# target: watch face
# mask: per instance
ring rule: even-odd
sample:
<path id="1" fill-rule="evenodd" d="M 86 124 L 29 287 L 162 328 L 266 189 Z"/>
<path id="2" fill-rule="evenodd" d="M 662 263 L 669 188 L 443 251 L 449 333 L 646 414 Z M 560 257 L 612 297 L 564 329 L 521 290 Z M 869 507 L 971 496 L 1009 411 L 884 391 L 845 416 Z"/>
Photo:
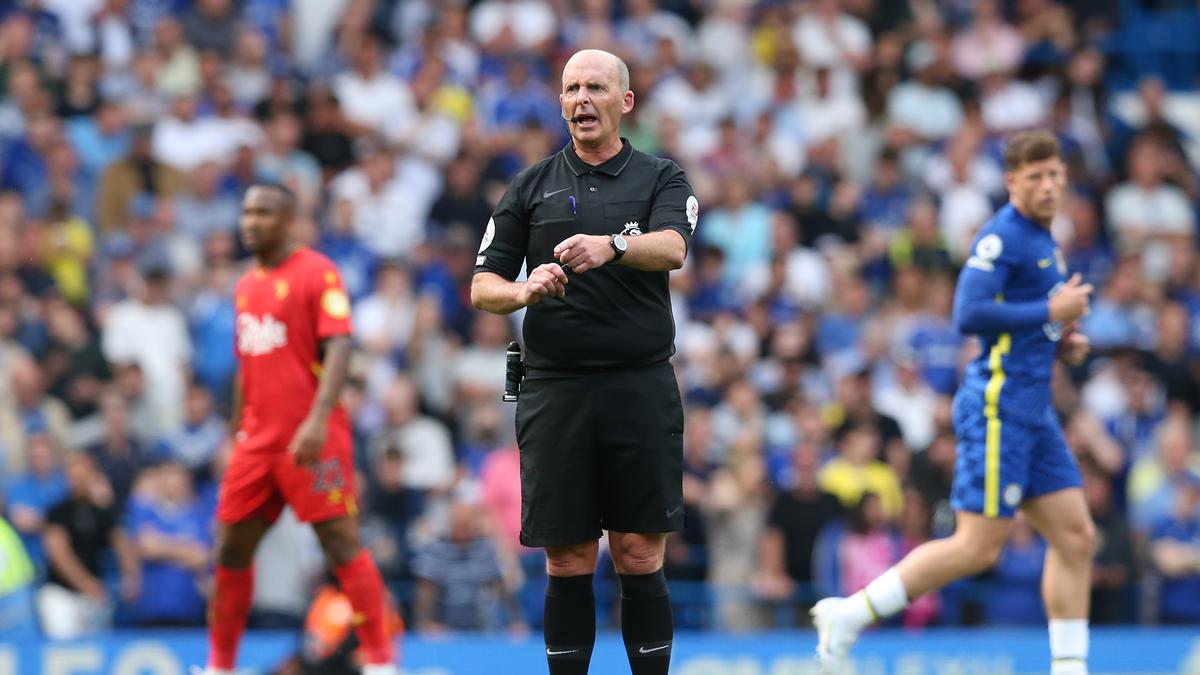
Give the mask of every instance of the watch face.
<path id="1" fill-rule="evenodd" d="M 619 250 L 623 252 L 627 249 L 627 242 L 624 236 L 620 234 L 613 235 L 613 243 L 615 247 Z"/>

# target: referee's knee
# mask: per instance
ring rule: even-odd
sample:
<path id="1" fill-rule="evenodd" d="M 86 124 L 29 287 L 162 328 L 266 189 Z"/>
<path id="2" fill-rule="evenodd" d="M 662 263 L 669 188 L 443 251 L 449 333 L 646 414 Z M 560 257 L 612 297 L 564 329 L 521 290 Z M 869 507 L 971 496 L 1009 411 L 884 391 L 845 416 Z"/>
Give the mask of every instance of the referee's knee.
<path id="1" fill-rule="evenodd" d="M 593 574 L 595 570 L 598 551 L 598 542 L 593 541 L 574 545 L 547 547 L 545 551 L 547 561 L 546 566 L 547 572 L 550 576 L 561 577 L 569 577 Z"/>
<path id="2" fill-rule="evenodd" d="M 663 567 L 664 559 L 664 553 L 663 540 L 657 537 L 646 537 L 625 535 L 621 537 L 619 543 L 614 539 L 612 549 L 614 565 L 619 574 L 632 575 L 642 575 L 654 573 Z"/>

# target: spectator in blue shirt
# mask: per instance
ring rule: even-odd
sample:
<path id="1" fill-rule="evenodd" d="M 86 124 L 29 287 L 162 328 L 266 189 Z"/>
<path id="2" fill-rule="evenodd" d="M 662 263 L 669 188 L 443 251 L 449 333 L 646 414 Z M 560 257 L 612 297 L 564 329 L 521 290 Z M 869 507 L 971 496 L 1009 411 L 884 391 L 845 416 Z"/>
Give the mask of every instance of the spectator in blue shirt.
<path id="1" fill-rule="evenodd" d="M 1149 361 L 1140 355 L 1134 355 L 1135 363 L 1127 369 L 1121 379 L 1125 402 L 1124 409 L 1117 415 L 1105 421 L 1107 430 L 1125 451 L 1127 465 L 1154 454 L 1155 435 L 1166 415 L 1164 389 L 1148 369 Z"/>
<path id="2" fill-rule="evenodd" d="M 822 359 L 827 359 L 837 353 L 860 345 L 863 326 L 870 308 L 871 298 L 869 289 L 864 280 L 856 276 L 850 275 L 842 278 L 837 282 L 835 296 L 837 304 L 821 315 L 818 321 L 815 337 L 817 351 Z"/>
<path id="3" fill-rule="evenodd" d="M 1140 263 L 1138 258 L 1128 258 L 1119 262 L 1099 296 L 1092 302 L 1091 311 L 1082 321 L 1082 331 L 1089 337 L 1093 351 L 1097 351 L 1119 347 L 1152 347 L 1153 313 L 1149 307 L 1139 303 Z"/>
<path id="4" fill-rule="evenodd" d="M 505 587 L 495 544 L 481 533 L 481 510 L 474 504 L 459 502 L 452 507 L 449 536 L 433 543 L 420 552 L 415 560 L 414 573 L 418 580 L 415 614 L 418 629 L 424 633 L 437 633 L 447 630 L 495 630 L 501 627 L 501 607 L 507 605 L 511 629 L 521 629 L 524 625 L 516 608 L 515 599 Z"/>
<path id="5" fill-rule="evenodd" d="M 909 203 L 912 196 L 911 191 L 902 183 L 898 158 L 894 150 L 887 150 L 879 159 L 870 185 L 864 193 L 861 208 L 862 220 L 870 226 L 891 232 L 901 229 L 904 225 Z"/>
<path id="6" fill-rule="evenodd" d="M 161 21 L 165 19 L 178 16 L 185 5 L 190 4 L 187 0 L 129 0 L 129 6 L 126 13 L 136 32 L 136 36 L 138 44 L 152 44 L 154 35 L 154 30 Z"/>
<path id="7" fill-rule="evenodd" d="M 1071 225 L 1071 239 L 1062 245 L 1069 271 L 1082 274 L 1085 282 L 1101 287 L 1106 283 L 1113 270 L 1115 263 L 1110 247 L 1103 237 L 1096 205 L 1088 196 L 1077 194 L 1068 201 L 1067 212 Z"/>
<path id="8" fill-rule="evenodd" d="M 124 110 L 119 102 L 111 100 L 102 100 L 94 115 L 83 115 L 72 118 L 66 122 L 66 131 L 68 139 L 77 152 L 82 168 L 89 181 L 97 182 L 105 168 L 126 155 L 130 147 L 132 135 L 128 127 Z"/>
<path id="9" fill-rule="evenodd" d="M 349 297 L 356 302 L 370 294 L 374 286 L 375 276 L 379 262 L 378 258 L 357 236 L 354 231 L 355 213 L 355 205 L 351 199 L 338 199 L 329 208 L 328 221 L 316 246 L 317 250 L 329 257 L 337 266 Z"/>
<path id="10" fill-rule="evenodd" d="M 6 500 L 9 520 L 18 533 L 33 564 L 40 569 L 45 564 L 45 554 L 42 542 L 46 515 L 50 508 L 67 497 L 68 488 L 55 445 L 51 437 L 45 434 L 33 434 L 26 440 L 27 470 L 15 478 L 8 486 Z"/>
<path id="11" fill-rule="evenodd" d="M 1194 623 L 1200 621 L 1200 510 L 1200 480 L 1180 481 L 1173 513 L 1156 524 L 1152 531 L 1152 557 L 1155 565 L 1164 578 L 1160 594 L 1160 617 L 1166 623 Z"/>
<path id="12" fill-rule="evenodd" d="M 928 310 L 919 318 L 910 338 L 909 343 L 924 379 L 935 392 L 942 395 L 953 395 L 958 383 L 964 336 L 954 327 L 951 317 L 953 298 L 953 285 L 944 277 L 933 277 L 928 292 Z"/>
<path id="13" fill-rule="evenodd" d="M 34 216 L 43 216 L 48 209 L 51 197 L 50 193 L 48 157 L 51 150 L 61 139 L 61 125 L 57 119 L 48 115 L 42 115 L 27 120 L 24 136 L 13 142 L 6 150 L 0 170 L 0 187 L 18 192 L 23 196 L 27 212 Z"/>
<path id="14" fill-rule="evenodd" d="M 200 240 L 216 230 L 232 231 L 237 227 L 241 210 L 238 196 L 220 190 L 221 169 L 215 162 L 209 161 L 202 164 L 191 172 L 186 181 L 188 188 L 177 198 L 175 232 L 187 235 L 193 239 Z"/>
<path id="15" fill-rule="evenodd" d="M 725 256 L 721 248 L 715 247 L 706 247 L 697 252 L 696 270 L 688 299 L 688 307 L 693 318 L 700 321 L 707 321 L 723 311 L 736 309 L 739 303 L 733 287 L 724 273 Z"/>
<path id="16" fill-rule="evenodd" d="M 721 249 L 725 257 L 724 274 L 727 282 L 735 286 L 754 268 L 765 267 L 769 264 L 771 253 L 771 220 L 769 208 L 755 200 L 750 183 L 745 177 L 733 177 L 725 184 L 723 204 L 706 216 L 703 227 L 698 230 L 697 234 L 705 245 Z"/>
<path id="17" fill-rule="evenodd" d="M 211 515 L 194 493 L 190 474 L 184 464 L 168 462 L 152 470 L 145 494 L 132 499 L 126 514 L 126 529 L 135 544 L 142 562 L 142 578 L 144 587 L 152 590 L 141 595 L 134 604 L 133 611 L 139 626 L 170 625 L 199 626 L 203 624 L 205 603 L 199 587 L 210 566 L 212 545 Z"/>
<path id="18" fill-rule="evenodd" d="M 547 131 L 560 129 L 562 122 L 556 94 L 533 72 L 534 64 L 528 58 L 510 58 L 505 69 L 505 77 L 487 88 L 481 95 L 481 110 L 485 124 L 491 131 L 503 134 L 517 132 L 524 124 L 533 121 Z"/>
<path id="19" fill-rule="evenodd" d="M 185 399 L 184 421 L 181 427 L 169 433 L 163 440 L 166 455 L 189 470 L 198 484 L 209 481 L 211 463 L 228 435 L 227 425 L 215 415 L 212 393 L 202 385 L 192 384 L 188 389 Z"/>
<path id="20" fill-rule="evenodd" d="M 205 287 L 199 291 L 188 311 L 189 330 L 194 348 L 192 367 L 196 380 L 214 393 L 223 404 L 229 403 L 233 379 L 237 368 L 236 353 L 233 348 L 236 310 L 233 300 L 232 289 L 235 279 L 235 272 L 230 261 L 214 261 L 205 272 L 207 276 Z"/>
<path id="21" fill-rule="evenodd" d="M 1009 542 L 997 561 L 993 571 L 993 585 L 985 603 L 985 612 L 989 623 L 1004 624 L 1038 624 L 1046 621 L 1040 590 L 1043 565 L 1047 547 L 1045 542 L 1032 529 L 1019 512 L 1014 522 Z"/>

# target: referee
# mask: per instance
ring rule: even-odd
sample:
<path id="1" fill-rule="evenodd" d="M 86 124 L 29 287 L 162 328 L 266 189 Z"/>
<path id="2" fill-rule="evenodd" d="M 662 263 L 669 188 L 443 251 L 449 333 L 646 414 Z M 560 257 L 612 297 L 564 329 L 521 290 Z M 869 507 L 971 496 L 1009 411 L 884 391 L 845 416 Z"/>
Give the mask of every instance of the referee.
<path id="1" fill-rule="evenodd" d="M 621 117 L 635 105 L 627 66 L 615 55 L 594 49 L 574 53 L 563 70 L 560 104 L 572 141 L 558 153 L 522 171 L 513 181 L 489 221 L 480 246 L 471 292 L 474 307 L 501 315 L 528 307 L 523 324 L 527 372 L 515 414 L 522 483 L 522 544 L 545 548 L 549 578 L 545 603 L 545 642 L 550 675 L 586 674 L 595 638 L 594 574 L 602 530 L 608 530 L 610 551 L 620 579 L 622 632 L 633 675 L 666 675 L 672 650 L 673 622 L 662 566 L 666 533 L 682 529 L 682 407 L 671 363 L 674 331 L 667 273 L 682 266 L 699 214 L 699 205 L 682 170 L 675 163 L 639 152 L 619 135 Z M 515 281 L 524 261 L 530 271 L 526 281 Z"/>

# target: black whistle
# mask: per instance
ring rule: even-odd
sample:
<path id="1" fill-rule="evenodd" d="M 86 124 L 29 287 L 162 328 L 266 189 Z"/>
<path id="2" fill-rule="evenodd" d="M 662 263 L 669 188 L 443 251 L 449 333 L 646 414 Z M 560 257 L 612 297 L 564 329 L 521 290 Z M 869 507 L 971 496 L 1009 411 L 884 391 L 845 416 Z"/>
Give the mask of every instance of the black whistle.
<path id="1" fill-rule="evenodd" d="M 525 367 L 523 363 L 520 344 L 514 340 L 507 345 L 506 356 L 506 376 L 504 393 L 501 399 L 505 402 L 517 402 L 521 386 L 525 373 Z"/>

